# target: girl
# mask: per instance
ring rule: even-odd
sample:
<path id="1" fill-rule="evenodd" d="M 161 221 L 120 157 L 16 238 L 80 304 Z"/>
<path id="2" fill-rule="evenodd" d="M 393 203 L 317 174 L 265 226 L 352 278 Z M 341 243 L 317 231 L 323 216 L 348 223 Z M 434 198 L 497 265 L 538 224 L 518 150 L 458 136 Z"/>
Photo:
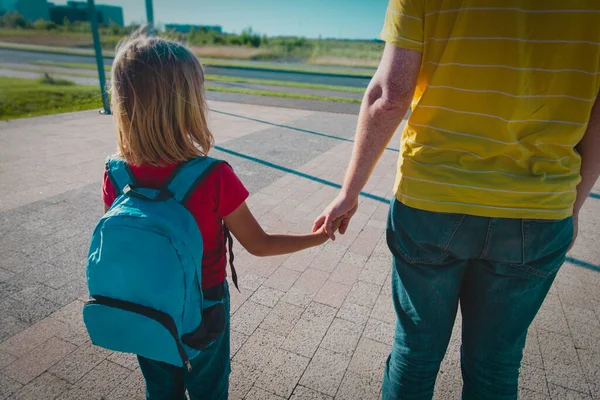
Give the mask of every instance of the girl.
<path id="1" fill-rule="evenodd" d="M 213 144 L 213 136 L 207 125 L 207 107 L 203 91 L 204 77 L 201 64 L 192 52 L 181 44 L 159 38 L 140 35 L 119 43 L 112 70 L 112 104 L 116 127 L 119 156 L 128 164 L 137 185 L 149 188 L 160 188 L 178 165 L 195 158 L 206 156 Z M 220 163 L 201 182 L 184 205 L 195 218 L 202 235 L 204 246 L 202 265 L 202 285 L 205 298 L 224 301 L 226 312 L 224 332 L 216 342 L 191 361 L 192 371 L 138 356 L 141 371 L 146 379 L 147 399 L 184 399 L 186 388 L 191 399 L 226 399 L 228 392 L 228 378 L 230 371 L 229 294 L 226 282 L 226 251 L 224 231 L 228 228 L 247 251 L 256 256 L 267 256 L 294 252 L 324 243 L 328 238 L 322 229 L 314 233 L 291 235 L 265 233 L 253 216 L 245 202 L 249 194 L 232 169 L 226 163 Z M 115 189 L 106 172 L 103 182 L 103 197 L 106 212 L 116 198 Z"/>

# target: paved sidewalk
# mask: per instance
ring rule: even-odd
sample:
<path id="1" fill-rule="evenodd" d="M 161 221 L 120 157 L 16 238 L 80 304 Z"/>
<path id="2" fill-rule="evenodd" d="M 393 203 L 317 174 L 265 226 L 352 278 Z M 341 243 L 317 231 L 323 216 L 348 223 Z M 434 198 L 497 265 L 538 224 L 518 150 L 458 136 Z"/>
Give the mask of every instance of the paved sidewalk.
<path id="1" fill-rule="evenodd" d="M 91 347 L 80 318 L 81 308 L 87 296 L 84 279 L 85 258 L 91 230 L 101 214 L 100 181 L 104 158 L 116 148 L 111 119 L 91 111 L 0 123 L 0 399 L 143 399 L 143 382 L 134 358 Z M 383 364 L 391 348 L 395 319 L 390 290 L 391 264 L 383 233 L 394 174 L 399 138 L 398 134 L 384 155 L 366 189 L 357 214 L 347 234 L 322 247 L 288 256 L 257 259 L 236 245 L 236 260 L 242 293 L 232 290 L 232 367 L 230 399 L 375 399 L 379 398 Z M 257 218 L 269 231 L 302 232 L 309 230 L 315 217 L 335 195 L 351 151 L 356 116 L 218 102 L 211 102 L 211 120 L 218 147 L 213 156 L 227 158 L 253 194 L 248 201 Z M 600 195 L 599 186 L 581 214 L 580 238 L 529 333 L 520 385 L 522 399 L 600 399 Z M 460 397 L 459 338 L 455 333 L 438 379 L 436 399 L 456 399 Z"/>

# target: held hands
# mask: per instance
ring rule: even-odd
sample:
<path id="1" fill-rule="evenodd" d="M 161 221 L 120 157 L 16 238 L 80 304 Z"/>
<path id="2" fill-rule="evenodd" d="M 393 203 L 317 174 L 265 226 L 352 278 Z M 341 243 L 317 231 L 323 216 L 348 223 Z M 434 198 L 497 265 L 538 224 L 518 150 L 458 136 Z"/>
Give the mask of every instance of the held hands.
<path id="1" fill-rule="evenodd" d="M 340 235 L 346 232 L 350 220 L 356 212 L 358 205 L 358 198 L 350 198 L 341 193 L 337 198 L 333 200 L 330 204 L 315 221 L 313 225 L 313 232 L 322 231 L 332 240 L 335 240 L 335 231 L 339 228 Z"/>

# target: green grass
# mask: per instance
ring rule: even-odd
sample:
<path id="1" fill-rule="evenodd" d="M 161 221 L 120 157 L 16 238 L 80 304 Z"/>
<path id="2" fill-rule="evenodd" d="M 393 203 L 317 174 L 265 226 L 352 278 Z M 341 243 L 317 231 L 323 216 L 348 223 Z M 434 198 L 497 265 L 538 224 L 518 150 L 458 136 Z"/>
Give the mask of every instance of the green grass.
<path id="1" fill-rule="evenodd" d="M 85 63 L 72 63 L 62 62 L 40 61 L 34 61 L 29 64 L 43 66 L 57 67 L 75 69 L 81 69 L 97 71 L 97 67 L 95 64 Z M 105 64 L 104 68 L 106 72 L 111 72 L 111 66 Z"/>
<path id="2" fill-rule="evenodd" d="M 202 63 L 207 66 L 223 67 L 247 69 L 254 69 L 270 71 L 280 71 L 331 75 L 340 75 L 362 77 L 371 77 L 374 72 L 368 72 L 349 69 L 326 69 L 315 67 L 289 65 L 285 65 L 245 62 L 240 62 L 220 61 L 204 59 Z M 95 64 L 77 63 L 51 62 L 45 61 L 37 61 L 32 63 L 37 65 L 52 66 L 79 69 L 87 69 L 96 70 Z M 110 66 L 105 66 L 105 70 L 110 70 Z"/>
<path id="3" fill-rule="evenodd" d="M 363 88 L 320 84 L 315 84 L 289 81 L 269 80 L 264 79 L 242 78 L 228 76 L 212 75 L 206 75 L 206 80 L 209 82 L 220 82 L 239 83 L 254 84 L 287 87 L 304 88 L 309 89 L 326 90 L 355 93 L 363 93 L 365 89 Z"/>
<path id="4" fill-rule="evenodd" d="M 37 80 L 20 79 L 7 77 L 0 77 L 0 120 L 6 120 L 27 117 L 100 108 L 102 103 L 98 86 L 64 85 L 60 80 L 56 80 L 52 83 L 45 79 Z"/>
<path id="5" fill-rule="evenodd" d="M 360 104 L 361 100 L 357 99 L 339 97 L 329 96 L 324 96 L 305 94 L 269 91 L 265 90 L 260 90 L 241 88 L 233 88 L 217 86 L 206 85 L 205 88 L 207 91 L 211 91 L 244 94 L 262 96 L 297 99 L 308 100 L 315 100 L 333 102 Z"/>
<path id="6" fill-rule="evenodd" d="M 354 87 L 332 85 L 316 84 L 297 82 L 247 78 L 235 77 L 216 75 L 206 75 L 206 81 L 238 83 L 257 84 L 278 86 L 287 87 L 307 88 L 308 89 L 327 90 L 356 93 L 363 93 L 365 89 Z M 71 63 L 51 62 L 40 61 L 36 62 L 32 62 L 31 64 L 43 66 L 48 66 L 78 69 L 94 70 L 98 69 L 93 64 L 77 63 Z M 105 71 L 110 73 L 110 66 L 105 66 Z M 90 75 L 79 74 L 79 76 L 85 76 L 89 77 Z"/>
<path id="7" fill-rule="evenodd" d="M 301 65 L 285 65 L 244 62 L 238 62 L 217 60 L 203 59 L 201 64 L 208 66 L 225 67 L 247 69 L 255 69 L 271 71 L 280 71 L 317 74 L 324 75 L 341 75 L 361 77 L 371 77 L 375 70 L 372 72 L 359 71 L 351 69 L 326 69 L 315 67 L 311 67 L 300 64 Z"/>

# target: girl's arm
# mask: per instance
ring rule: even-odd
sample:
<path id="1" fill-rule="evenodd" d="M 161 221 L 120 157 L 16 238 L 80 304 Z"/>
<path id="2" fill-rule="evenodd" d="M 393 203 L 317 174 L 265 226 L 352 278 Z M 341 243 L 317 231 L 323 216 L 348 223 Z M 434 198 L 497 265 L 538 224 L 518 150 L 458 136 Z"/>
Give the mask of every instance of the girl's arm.
<path id="1" fill-rule="evenodd" d="M 256 220 L 247 206 L 245 202 L 234 211 L 226 217 L 224 219 L 226 225 L 231 232 L 245 249 L 254 256 L 271 256 L 291 253 L 312 247 L 320 245 L 326 242 L 328 238 L 323 229 L 319 229 L 317 232 L 304 234 L 270 234 L 265 232 Z"/>

